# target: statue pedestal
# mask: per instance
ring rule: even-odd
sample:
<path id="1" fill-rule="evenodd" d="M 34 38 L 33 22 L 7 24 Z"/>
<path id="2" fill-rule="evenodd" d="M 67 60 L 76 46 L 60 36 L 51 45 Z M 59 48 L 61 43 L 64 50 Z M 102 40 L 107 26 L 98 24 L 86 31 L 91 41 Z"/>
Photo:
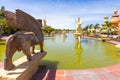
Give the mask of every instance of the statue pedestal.
<path id="1" fill-rule="evenodd" d="M 23 56 L 23 57 L 19 59 L 14 62 L 12 63 L 14 63 L 16 67 L 13 69 L 9 71 L 4 70 L 3 68 L 1 69 L 0 70 L 0 80 L 30 80 L 33 74 L 38 70 L 38 66 L 40 61 L 47 53 L 48 52 L 40 53 L 41 52 L 37 53 L 36 54 L 32 56 L 32 60 L 31 61 L 27 61 L 26 56 Z"/>

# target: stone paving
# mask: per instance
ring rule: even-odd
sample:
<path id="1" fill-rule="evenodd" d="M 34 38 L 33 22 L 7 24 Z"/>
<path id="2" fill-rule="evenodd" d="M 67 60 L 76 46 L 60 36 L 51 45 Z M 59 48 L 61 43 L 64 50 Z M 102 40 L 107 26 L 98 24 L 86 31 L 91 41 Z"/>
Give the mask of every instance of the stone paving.
<path id="1" fill-rule="evenodd" d="M 116 64 L 118 65 L 107 66 L 109 67 L 94 68 L 93 69 L 77 70 L 60 70 L 44 69 L 39 69 L 33 76 L 31 80 L 120 80 L 120 64 Z M 3 66 L 3 63 L 0 63 L 0 68 L 4 67 Z"/>
<path id="2" fill-rule="evenodd" d="M 52 70 L 50 69 L 38 70 L 34 76 L 33 76 L 31 80 L 120 80 L 120 64 L 116 65 L 114 65 L 106 67 L 98 68 L 91 69 L 79 70 Z"/>

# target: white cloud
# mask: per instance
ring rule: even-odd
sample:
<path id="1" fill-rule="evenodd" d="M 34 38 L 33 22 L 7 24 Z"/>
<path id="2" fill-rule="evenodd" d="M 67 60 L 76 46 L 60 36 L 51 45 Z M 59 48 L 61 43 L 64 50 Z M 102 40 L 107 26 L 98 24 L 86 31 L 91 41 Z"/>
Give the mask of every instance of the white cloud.
<path id="1" fill-rule="evenodd" d="M 66 28 L 67 29 L 71 27 L 69 26 L 75 23 L 74 19 L 69 17 L 69 16 L 62 15 L 56 16 L 58 15 L 53 15 L 46 17 L 47 23 L 47 24 L 52 26 L 55 27 L 63 29 Z"/>

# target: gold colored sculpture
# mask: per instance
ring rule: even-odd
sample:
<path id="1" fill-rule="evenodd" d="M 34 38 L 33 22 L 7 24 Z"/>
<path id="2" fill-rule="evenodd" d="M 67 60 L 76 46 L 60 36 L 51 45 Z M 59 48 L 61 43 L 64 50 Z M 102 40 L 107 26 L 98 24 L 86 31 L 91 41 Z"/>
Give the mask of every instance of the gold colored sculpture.
<path id="1" fill-rule="evenodd" d="M 120 22 L 118 25 L 118 35 L 120 35 Z"/>
<path id="2" fill-rule="evenodd" d="M 76 37 L 78 41 L 79 39 L 79 42 L 82 36 L 82 31 L 81 27 L 80 18 L 76 19 L 75 21 L 77 25 L 76 28 L 77 26 L 76 31 L 74 34 Z"/>
<path id="3" fill-rule="evenodd" d="M 117 11 L 115 8 L 114 13 L 111 19 L 110 20 L 110 24 L 112 24 L 112 26 L 117 27 L 118 27 L 119 21 L 120 23 L 120 18 L 118 14 L 118 9 Z"/>

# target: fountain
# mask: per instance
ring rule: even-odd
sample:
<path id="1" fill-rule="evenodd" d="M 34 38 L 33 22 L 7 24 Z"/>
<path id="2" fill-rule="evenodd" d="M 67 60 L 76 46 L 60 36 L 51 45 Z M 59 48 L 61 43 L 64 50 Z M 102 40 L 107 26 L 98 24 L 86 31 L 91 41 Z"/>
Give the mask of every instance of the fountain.
<path id="1" fill-rule="evenodd" d="M 108 29 L 106 22 L 108 22 L 108 18 L 110 17 L 105 16 L 104 19 L 104 23 L 100 25 L 102 26 L 101 29 L 101 33 L 107 33 L 107 27 Z"/>
<path id="2" fill-rule="evenodd" d="M 77 26 L 76 31 L 74 34 L 77 40 L 80 41 L 81 41 L 82 33 L 81 24 L 79 16 L 75 21 L 77 25 L 76 28 Z"/>
<path id="3" fill-rule="evenodd" d="M 106 16 L 104 18 L 104 23 L 100 25 L 102 26 L 101 29 L 100 33 L 101 33 L 100 37 L 101 37 L 103 42 L 105 42 L 105 41 L 110 39 L 108 39 L 110 32 L 110 27 L 108 26 L 109 22 L 108 19 L 110 18 Z"/>

